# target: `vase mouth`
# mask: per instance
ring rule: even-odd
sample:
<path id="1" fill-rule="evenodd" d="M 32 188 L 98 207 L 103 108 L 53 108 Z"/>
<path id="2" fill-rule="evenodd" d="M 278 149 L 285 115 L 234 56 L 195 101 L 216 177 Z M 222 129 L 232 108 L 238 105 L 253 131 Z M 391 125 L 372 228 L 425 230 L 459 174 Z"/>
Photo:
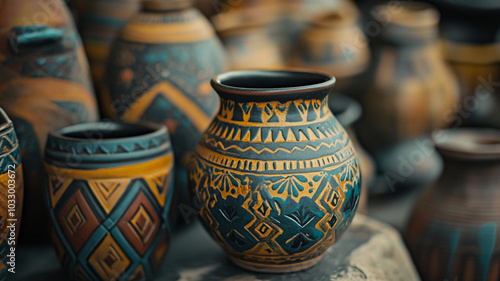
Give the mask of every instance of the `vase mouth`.
<path id="1" fill-rule="evenodd" d="M 212 87 L 217 91 L 233 94 L 250 96 L 254 95 L 256 96 L 295 93 L 306 92 L 320 90 L 329 88 L 333 88 L 336 81 L 335 77 L 324 73 L 299 70 L 241 70 L 223 73 L 213 78 L 211 82 Z"/>
<path id="2" fill-rule="evenodd" d="M 500 159 L 500 130 L 496 129 L 487 129 L 483 128 L 471 129 L 452 129 L 440 130 L 433 133 L 432 138 L 438 151 L 442 154 L 456 158 L 464 159 L 491 160 L 496 160 Z"/>
<path id="3" fill-rule="evenodd" d="M 144 162 L 164 156 L 171 153 L 171 146 L 168 132 L 165 126 L 151 123 L 140 123 L 136 124 L 114 121 L 100 122 L 79 124 L 70 126 L 50 132 L 46 144 L 44 159 L 46 163 L 55 166 L 74 169 L 95 169 L 95 167 L 104 168 L 110 168 L 130 165 L 136 163 Z"/>
<path id="4" fill-rule="evenodd" d="M 134 124 L 125 122 L 112 121 L 108 122 L 98 122 L 72 125 L 49 133 L 49 136 L 64 140 L 76 142 L 90 142 L 94 141 L 105 142 L 118 142 L 133 139 L 146 139 L 166 132 L 166 128 L 163 126 L 148 123 L 138 124 Z"/>

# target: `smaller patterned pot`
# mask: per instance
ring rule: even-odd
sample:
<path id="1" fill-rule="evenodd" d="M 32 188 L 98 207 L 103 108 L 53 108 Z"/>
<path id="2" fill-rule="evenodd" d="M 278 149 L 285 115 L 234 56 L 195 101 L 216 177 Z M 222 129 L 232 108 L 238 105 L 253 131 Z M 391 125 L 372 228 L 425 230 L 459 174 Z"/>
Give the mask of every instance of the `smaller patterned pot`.
<path id="1" fill-rule="evenodd" d="M 48 138 L 45 156 L 45 162 L 48 178 L 46 194 L 53 226 L 53 241 L 59 258 L 63 266 L 73 280 L 145 280 L 153 275 L 165 253 L 168 246 L 169 227 L 167 218 L 172 192 L 173 153 L 167 129 L 163 126 L 134 124 L 114 122 L 102 122 L 70 126 L 51 133 Z"/>
<path id="2" fill-rule="evenodd" d="M 0 107 L 0 252 L 2 252 L 0 259 L 0 281 L 7 280 L 8 269 L 12 267 L 9 263 L 9 255 L 11 255 L 10 248 L 15 247 L 21 221 L 23 196 L 23 181 L 20 152 L 18 140 L 12 122 L 3 110 Z"/>

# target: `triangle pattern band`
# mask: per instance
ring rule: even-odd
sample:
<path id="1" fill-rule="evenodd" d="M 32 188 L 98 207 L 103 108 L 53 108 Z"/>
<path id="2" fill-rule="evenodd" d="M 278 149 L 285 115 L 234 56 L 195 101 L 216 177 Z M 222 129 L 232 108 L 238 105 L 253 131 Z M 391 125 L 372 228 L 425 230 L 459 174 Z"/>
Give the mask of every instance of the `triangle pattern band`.
<path id="1" fill-rule="evenodd" d="M 88 182 L 91 189 L 101 205 L 108 215 L 124 193 L 131 180 L 132 179 L 124 179 L 103 179 L 89 180 Z"/>

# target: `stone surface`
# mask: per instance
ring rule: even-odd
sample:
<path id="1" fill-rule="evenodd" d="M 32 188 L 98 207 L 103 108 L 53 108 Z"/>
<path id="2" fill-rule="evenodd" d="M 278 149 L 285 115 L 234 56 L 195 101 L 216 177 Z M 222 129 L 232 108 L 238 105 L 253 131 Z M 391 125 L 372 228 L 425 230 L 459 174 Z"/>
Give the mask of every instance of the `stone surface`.
<path id="1" fill-rule="evenodd" d="M 420 280 L 413 264 L 398 232 L 392 227 L 361 215 L 356 215 L 352 224 L 340 241 L 330 248 L 318 265 L 308 270 L 290 274 L 258 274 L 243 270 L 233 265 L 225 255 L 222 249 L 210 238 L 208 234 L 199 223 L 175 235 L 166 258 L 154 281 L 176 280 L 180 281 L 237 280 L 249 281 L 308 280 L 400 280 L 408 281 Z M 42 247 L 19 249 L 18 257 L 17 270 L 14 280 L 47 281 L 62 281 L 67 279 L 61 269 L 54 252 L 49 246 Z"/>

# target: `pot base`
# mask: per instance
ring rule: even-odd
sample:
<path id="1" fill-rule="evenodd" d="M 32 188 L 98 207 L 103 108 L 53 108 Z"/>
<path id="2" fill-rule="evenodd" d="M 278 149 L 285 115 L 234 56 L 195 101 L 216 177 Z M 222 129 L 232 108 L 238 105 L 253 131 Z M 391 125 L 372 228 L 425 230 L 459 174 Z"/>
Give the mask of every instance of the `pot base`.
<path id="1" fill-rule="evenodd" d="M 279 265 L 261 264 L 245 261 L 231 256 L 229 256 L 230 260 L 236 265 L 247 270 L 263 273 L 289 273 L 301 271 L 308 269 L 316 265 L 322 258 L 324 253 L 319 256 L 313 259 L 296 263 L 283 265 Z"/>

